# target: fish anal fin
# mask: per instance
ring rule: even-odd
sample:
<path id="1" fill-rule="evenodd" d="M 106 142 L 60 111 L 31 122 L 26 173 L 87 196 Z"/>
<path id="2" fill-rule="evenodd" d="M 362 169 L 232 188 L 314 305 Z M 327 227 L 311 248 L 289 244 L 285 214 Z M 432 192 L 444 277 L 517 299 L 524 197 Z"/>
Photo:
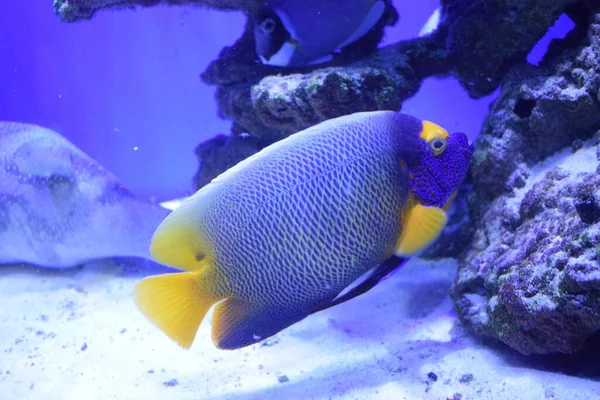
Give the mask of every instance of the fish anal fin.
<path id="1" fill-rule="evenodd" d="M 209 295 L 209 287 L 210 283 L 206 276 L 206 271 L 198 271 L 194 272 L 186 272 L 165 274 L 145 278 L 135 286 L 135 297 L 136 305 L 145 316 L 169 337 L 182 347 L 187 349 L 191 347 L 200 324 L 211 307 L 218 301 Z"/>
<path id="2" fill-rule="evenodd" d="M 213 316 L 212 338 L 215 345 L 221 349 L 233 350 L 252 345 L 276 334 L 284 329 L 306 317 L 308 314 L 299 314 L 280 309 L 275 310 L 266 306 L 256 304 L 240 299 L 229 298 L 216 306 Z"/>
<path id="3" fill-rule="evenodd" d="M 397 244 L 395 254 L 398 256 L 408 256 L 423 249 L 437 238 L 445 226 L 447 221 L 447 217 L 445 212 L 442 208 L 425 206 L 421 204 L 415 204 L 409 208 L 403 217 L 403 221 L 402 232 Z"/>
<path id="4" fill-rule="evenodd" d="M 367 292 L 373 288 L 382 280 L 392 272 L 406 263 L 407 259 L 403 257 L 399 257 L 394 255 L 373 269 L 365 276 L 361 276 L 361 280 L 356 282 L 355 286 L 350 286 L 346 288 L 341 292 L 331 301 L 318 306 L 312 313 L 325 310 L 327 309 L 344 303 Z"/>

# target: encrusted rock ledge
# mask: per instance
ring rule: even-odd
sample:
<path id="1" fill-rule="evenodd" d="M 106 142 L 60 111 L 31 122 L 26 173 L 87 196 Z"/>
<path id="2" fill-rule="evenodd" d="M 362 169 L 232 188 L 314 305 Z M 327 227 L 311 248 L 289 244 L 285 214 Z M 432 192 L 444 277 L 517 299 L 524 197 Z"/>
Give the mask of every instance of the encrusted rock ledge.
<path id="1" fill-rule="evenodd" d="M 579 350 L 591 335 L 600 330 L 600 155 L 600 102 L 600 16 L 594 15 L 587 30 L 574 30 L 566 39 L 555 42 L 546 60 L 538 67 L 524 64 L 506 76 L 501 94 L 493 106 L 480 136 L 472 168 L 475 189 L 469 196 L 469 207 L 475 230 L 473 239 L 462 258 L 458 277 L 451 293 L 462 319 L 478 333 L 498 339 L 524 354 L 570 353 Z M 568 48 L 583 35 L 584 41 L 576 48 Z"/>

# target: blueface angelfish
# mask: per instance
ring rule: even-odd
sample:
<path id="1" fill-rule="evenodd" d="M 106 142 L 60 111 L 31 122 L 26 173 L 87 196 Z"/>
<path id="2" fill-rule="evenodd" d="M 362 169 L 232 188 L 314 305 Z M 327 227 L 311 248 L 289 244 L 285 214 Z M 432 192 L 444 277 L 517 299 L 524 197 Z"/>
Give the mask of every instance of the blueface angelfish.
<path id="1" fill-rule="evenodd" d="M 216 304 L 212 324 L 212 339 L 219 349 L 237 349 L 263 340 L 325 307 L 361 276 L 395 255 L 411 255 L 435 239 L 446 223 L 445 209 L 466 174 L 473 150 L 463 133 L 449 133 L 433 123 L 392 111 L 358 113 L 329 120 L 297 133 L 266 148 L 225 172 L 185 201 L 157 227 L 151 243 L 151 253 L 157 261 L 185 271 L 144 278 L 135 288 L 137 306 L 150 320 L 182 347 L 189 348 L 194 341 L 198 327 L 210 308 Z"/>
<path id="2" fill-rule="evenodd" d="M 331 61 L 335 50 L 341 49 L 359 40 L 377 24 L 384 14 L 386 6 L 384 0 L 354 0 L 351 5 L 345 0 L 268 0 L 262 8 L 251 16 L 256 51 L 263 64 L 286 67 L 294 67 Z"/>

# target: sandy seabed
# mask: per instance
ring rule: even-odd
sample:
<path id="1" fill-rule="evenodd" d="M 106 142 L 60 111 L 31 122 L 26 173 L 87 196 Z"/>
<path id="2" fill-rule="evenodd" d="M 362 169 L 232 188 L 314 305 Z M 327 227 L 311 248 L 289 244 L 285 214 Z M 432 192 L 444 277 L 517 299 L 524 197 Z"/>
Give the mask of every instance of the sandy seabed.
<path id="1" fill-rule="evenodd" d="M 482 343 L 470 335 L 459 322 L 447 293 L 456 271 L 455 260 L 431 262 L 415 259 L 365 295 L 346 303 L 313 315 L 262 343 L 235 352 L 215 349 L 210 339 L 210 317 L 204 321 L 190 351 L 181 349 L 147 321 L 135 307 L 132 296 L 133 284 L 144 275 L 113 261 L 93 263 L 82 268 L 65 271 L 40 270 L 21 267 L 0 267 L 0 399 L 88 400 L 101 399 L 232 399 L 388 399 L 392 400 L 465 399 L 570 399 L 600 399 L 600 382 L 591 378 L 580 378 L 558 371 L 562 369 L 517 354 L 501 346 Z"/>

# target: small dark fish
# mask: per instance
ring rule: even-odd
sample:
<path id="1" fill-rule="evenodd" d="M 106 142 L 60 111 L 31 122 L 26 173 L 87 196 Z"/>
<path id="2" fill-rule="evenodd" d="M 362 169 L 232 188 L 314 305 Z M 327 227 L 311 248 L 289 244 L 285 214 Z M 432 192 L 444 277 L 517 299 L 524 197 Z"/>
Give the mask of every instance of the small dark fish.
<path id="1" fill-rule="evenodd" d="M 252 17 L 253 29 L 257 54 L 264 64 L 287 67 L 294 67 L 331 61 L 334 51 L 346 47 L 359 39 L 372 29 L 383 16 L 386 6 L 383 0 L 354 0 L 350 6 L 347 0 L 269 0 L 266 6 Z"/>

